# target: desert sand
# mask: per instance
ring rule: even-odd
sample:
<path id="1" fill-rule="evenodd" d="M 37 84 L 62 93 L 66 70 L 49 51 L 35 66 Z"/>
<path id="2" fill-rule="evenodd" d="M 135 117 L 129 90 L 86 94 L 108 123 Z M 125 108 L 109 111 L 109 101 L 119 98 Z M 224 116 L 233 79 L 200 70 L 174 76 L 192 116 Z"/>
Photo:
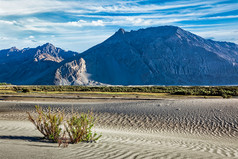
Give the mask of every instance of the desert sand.
<path id="1" fill-rule="evenodd" d="M 121 101 L 115 100 L 111 100 L 104 102 L 100 100 L 82 101 L 60 101 L 56 102 L 50 101 L 4 101 L 0 101 L 0 158 L 98 158 L 211 158 L 238 158 L 238 99 L 161 99 L 159 100 L 132 100 L 134 101 L 126 100 Z M 103 135 L 97 143 L 81 143 L 74 145 L 70 145 L 66 148 L 58 147 L 58 143 L 50 143 L 41 138 L 43 137 L 27 119 L 26 111 L 33 112 L 35 104 L 46 108 L 50 106 L 55 109 L 63 109 L 67 112 L 75 111 L 86 112 L 92 109 L 98 119 L 95 131 Z"/>

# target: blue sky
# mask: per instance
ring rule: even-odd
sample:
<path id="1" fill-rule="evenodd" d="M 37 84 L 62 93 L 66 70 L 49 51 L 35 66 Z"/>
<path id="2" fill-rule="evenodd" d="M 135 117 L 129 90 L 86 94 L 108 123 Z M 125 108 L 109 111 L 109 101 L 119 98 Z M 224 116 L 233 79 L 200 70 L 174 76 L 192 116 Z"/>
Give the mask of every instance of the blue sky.
<path id="1" fill-rule="evenodd" d="M 122 0 L 118 1 L 112 0 L 0 0 L 0 49 L 8 48 L 15 46 L 20 49 L 27 47 L 34 47 L 49 42 L 56 46 L 67 50 L 71 50 L 81 52 L 105 40 L 121 27 L 127 31 L 154 26 L 169 25 L 175 25 L 205 38 L 222 41 L 228 41 L 238 43 L 238 0 L 209 0 L 205 1 L 197 0 L 169 0 L 165 1 L 159 0 Z"/>

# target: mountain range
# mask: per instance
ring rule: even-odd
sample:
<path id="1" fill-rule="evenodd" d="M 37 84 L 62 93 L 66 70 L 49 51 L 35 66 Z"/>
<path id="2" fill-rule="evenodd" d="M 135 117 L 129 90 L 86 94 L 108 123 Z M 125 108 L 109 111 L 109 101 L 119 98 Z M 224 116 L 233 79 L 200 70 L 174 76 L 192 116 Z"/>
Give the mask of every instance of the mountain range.
<path id="1" fill-rule="evenodd" d="M 5 82 L 13 84 L 21 85 L 42 84 L 49 85 L 47 84 L 54 85 L 54 72 L 60 65 L 64 60 L 75 56 L 79 53 L 70 51 L 65 51 L 61 49 L 56 47 L 49 43 L 43 45 L 36 48 L 27 48 L 20 50 L 14 47 L 10 48 L 11 49 L 0 50 L 0 82 Z"/>
<path id="2" fill-rule="evenodd" d="M 161 26 L 137 30 L 128 32 L 123 29 L 119 29 L 116 33 L 103 42 L 81 53 L 66 51 L 56 47 L 49 43 L 43 45 L 36 48 L 27 48 L 20 50 L 14 47 L 6 50 L 0 50 L 0 82 L 5 82 L 22 85 L 54 85 L 101 85 L 105 84 L 114 85 L 238 85 L 238 45 L 234 43 L 208 40 L 175 26 Z"/>

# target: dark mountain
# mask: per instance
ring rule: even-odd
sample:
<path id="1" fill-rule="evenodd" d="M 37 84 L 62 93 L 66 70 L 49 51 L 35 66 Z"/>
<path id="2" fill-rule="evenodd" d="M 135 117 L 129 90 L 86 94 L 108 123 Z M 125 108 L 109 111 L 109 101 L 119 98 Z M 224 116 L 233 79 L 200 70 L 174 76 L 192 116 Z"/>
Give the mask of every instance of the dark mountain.
<path id="1" fill-rule="evenodd" d="M 238 84 L 238 45 L 232 43 L 207 40 L 175 26 L 161 26 L 127 32 L 120 28 L 115 34 L 102 43 L 89 49 L 72 60 L 67 62 L 57 69 L 55 80 L 55 84 L 63 85 L 94 84 L 105 83 L 103 84 L 122 85 L 223 85 Z"/>
<path id="2" fill-rule="evenodd" d="M 74 56 L 79 53 L 69 51 L 65 51 L 61 49 L 56 47 L 49 43 L 43 45 L 36 48 L 27 48 L 20 50 L 14 47 L 4 50 L 0 50 L 0 72 L 1 70 L 0 78 L 0 82 L 6 82 L 14 84 L 53 84 L 54 78 L 54 73 L 58 66 L 59 67 L 61 62 Z"/>
<path id="3" fill-rule="evenodd" d="M 120 28 L 116 33 L 102 43 L 95 46 L 80 54 L 69 51 L 65 51 L 48 43 L 36 48 L 28 48 L 20 50 L 14 47 L 9 49 L 0 51 L 0 82 L 6 82 L 14 84 L 46 84 L 69 85 L 97 85 L 101 84 L 122 85 L 238 85 L 238 45 L 232 43 L 207 40 L 175 26 L 161 26 L 127 32 Z"/>

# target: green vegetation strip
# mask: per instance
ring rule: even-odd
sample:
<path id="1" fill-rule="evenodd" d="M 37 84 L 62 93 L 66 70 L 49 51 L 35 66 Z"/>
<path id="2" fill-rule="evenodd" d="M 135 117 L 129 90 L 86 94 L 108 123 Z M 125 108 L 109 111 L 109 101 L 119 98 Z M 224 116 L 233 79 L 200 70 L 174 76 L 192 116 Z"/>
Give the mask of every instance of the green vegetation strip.
<path id="1" fill-rule="evenodd" d="M 221 96 L 225 98 L 228 98 L 234 96 L 238 96 L 238 86 L 206 86 L 208 87 L 202 86 L 191 86 L 187 87 L 181 86 L 12 86 L 11 88 L 7 87 L 8 92 L 10 90 L 19 93 L 41 92 L 55 92 L 60 93 L 60 92 L 64 93 L 65 92 L 69 93 L 84 92 L 112 92 L 116 93 L 123 92 L 146 93 L 167 93 L 171 95 L 185 95 L 206 96 Z"/>
<path id="2" fill-rule="evenodd" d="M 0 85 L 10 85 L 12 84 L 4 83 L 0 83 Z"/>

